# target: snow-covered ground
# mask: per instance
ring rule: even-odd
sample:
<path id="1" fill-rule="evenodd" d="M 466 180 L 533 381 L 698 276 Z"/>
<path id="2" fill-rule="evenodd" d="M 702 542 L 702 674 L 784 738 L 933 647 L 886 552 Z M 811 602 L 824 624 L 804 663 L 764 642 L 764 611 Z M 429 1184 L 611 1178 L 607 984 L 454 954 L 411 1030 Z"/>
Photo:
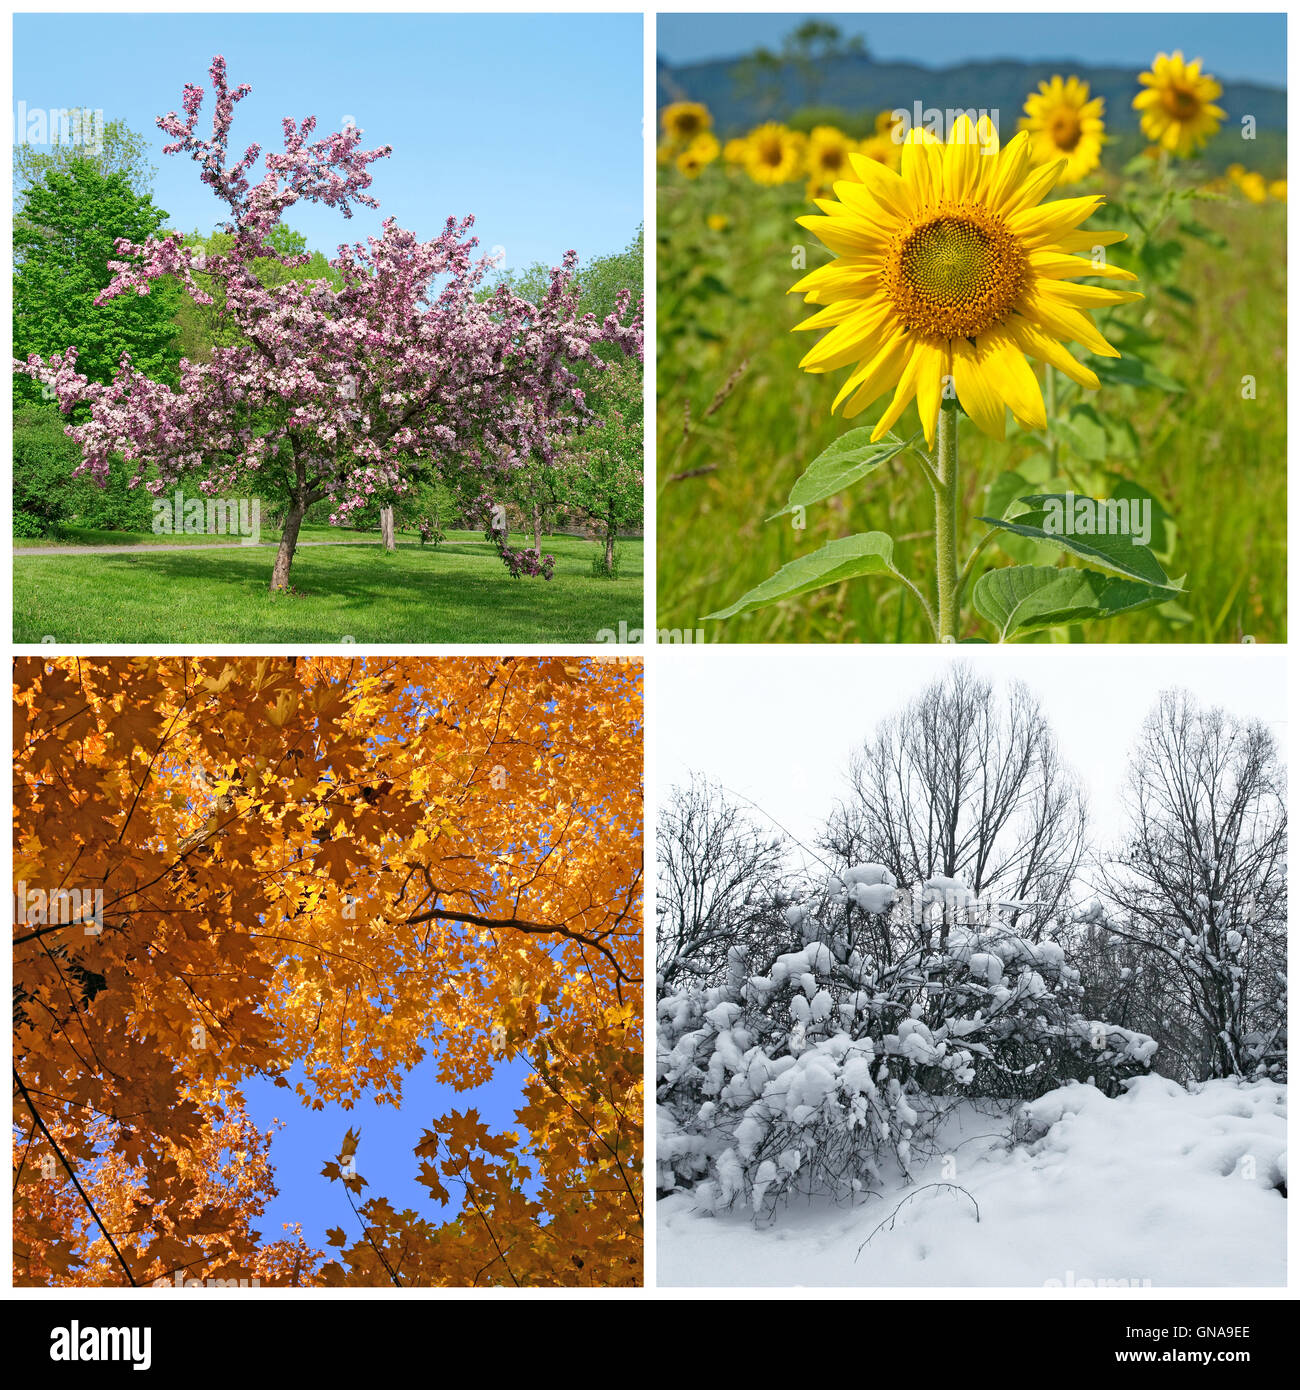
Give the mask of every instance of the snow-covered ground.
<path id="1" fill-rule="evenodd" d="M 1212 1081 L 1192 1093 L 1158 1075 L 1135 1080 L 1124 1095 L 1111 1099 L 1089 1085 L 1070 1085 L 1031 1103 L 1023 1142 L 1007 1146 L 1010 1117 L 964 1103 L 945 1122 L 940 1146 L 949 1155 L 914 1171 L 915 1180 L 848 1208 L 795 1197 L 756 1227 L 747 1209 L 710 1216 L 697 1212 L 687 1191 L 658 1202 L 659 1283 L 670 1286 L 1087 1286 L 1132 1287 L 1279 1285 L 1285 1282 L 1285 1201 L 1276 1184 L 1285 1180 L 1285 1085 Z M 943 1181 L 961 1186 L 979 1206 L 979 1221 L 969 1197 L 950 1187 L 922 1188 Z"/>

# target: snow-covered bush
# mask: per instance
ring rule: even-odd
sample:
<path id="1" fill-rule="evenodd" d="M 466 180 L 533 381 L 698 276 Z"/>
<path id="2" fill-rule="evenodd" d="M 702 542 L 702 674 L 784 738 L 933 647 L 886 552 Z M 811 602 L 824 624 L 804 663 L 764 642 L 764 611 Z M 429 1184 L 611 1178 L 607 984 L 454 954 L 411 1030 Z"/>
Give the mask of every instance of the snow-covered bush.
<path id="1" fill-rule="evenodd" d="M 882 865 L 865 864 L 835 874 L 819 891 L 785 907 L 788 946 L 769 961 L 752 960 L 742 945 L 731 948 L 725 983 L 708 989 L 682 986 L 659 1001 L 660 1190 L 691 1185 L 700 1204 L 717 1209 L 742 1201 L 760 1212 L 794 1189 L 847 1197 L 882 1182 L 885 1165 L 907 1173 L 922 1155 L 949 1096 L 1033 1097 L 1074 1077 L 1114 1092 L 1121 1078 L 1147 1070 L 1156 1044 L 1143 1034 L 1081 1017 L 1079 977 L 1056 942 L 1020 937 L 1011 926 L 1022 905 L 980 902 L 956 879 L 935 877 L 905 890 Z"/>

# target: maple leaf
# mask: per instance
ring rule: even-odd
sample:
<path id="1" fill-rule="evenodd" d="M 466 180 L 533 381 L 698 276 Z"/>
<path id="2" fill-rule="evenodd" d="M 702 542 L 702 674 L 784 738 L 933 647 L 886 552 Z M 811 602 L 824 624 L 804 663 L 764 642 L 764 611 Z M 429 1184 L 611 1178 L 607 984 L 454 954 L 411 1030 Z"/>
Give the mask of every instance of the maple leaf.
<path id="1" fill-rule="evenodd" d="M 236 1269 L 269 1285 L 635 1284 L 641 1264 L 641 679 L 636 664 L 489 658 L 117 659 L 51 657 L 15 660 L 15 866 L 29 886 L 98 889 L 101 930 L 86 934 L 84 909 L 67 922 L 14 924 L 14 1282 L 26 1285 L 132 1285 Z M 267 1240 L 255 1223 L 274 1192 L 295 1188 L 272 1164 L 273 1139 L 245 1114 L 240 1084 L 261 1074 L 308 1110 L 401 1098 L 402 1079 L 428 1055 L 441 1081 L 463 1090 L 489 1081 L 507 1052 L 530 1064 L 514 1124 L 496 1133 L 473 1111 L 426 1117 L 410 1165 L 433 1205 L 430 1216 L 359 1198 L 366 1184 L 354 1169 L 361 1130 L 349 1128 L 321 1175 L 342 1184 L 365 1238 L 330 1230 L 333 1262 L 294 1234 Z"/>

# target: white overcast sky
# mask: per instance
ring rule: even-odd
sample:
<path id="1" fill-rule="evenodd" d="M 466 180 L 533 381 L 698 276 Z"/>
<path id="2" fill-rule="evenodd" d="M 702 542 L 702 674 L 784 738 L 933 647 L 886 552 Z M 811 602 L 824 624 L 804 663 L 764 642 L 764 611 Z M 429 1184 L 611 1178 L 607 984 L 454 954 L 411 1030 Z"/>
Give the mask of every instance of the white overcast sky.
<path id="1" fill-rule="evenodd" d="M 680 646 L 656 666 L 653 697 L 657 799 L 665 801 L 670 787 L 697 770 L 757 803 L 807 844 L 845 788 L 844 775 L 853 752 L 874 728 L 957 660 L 999 683 L 1021 679 L 1039 698 L 1055 730 L 1063 756 L 1087 788 L 1095 833 L 1113 834 L 1131 751 L 1145 716 L 1165 688 L 1186 687 L 1205 705 L 1220 705 L 1239 716 L 1265 720 L 1286 756 L 1285 647 L 1225 644 L 1210 646 L 1040 645 L 949 648 L 934 646 L 786 647 Z"/>

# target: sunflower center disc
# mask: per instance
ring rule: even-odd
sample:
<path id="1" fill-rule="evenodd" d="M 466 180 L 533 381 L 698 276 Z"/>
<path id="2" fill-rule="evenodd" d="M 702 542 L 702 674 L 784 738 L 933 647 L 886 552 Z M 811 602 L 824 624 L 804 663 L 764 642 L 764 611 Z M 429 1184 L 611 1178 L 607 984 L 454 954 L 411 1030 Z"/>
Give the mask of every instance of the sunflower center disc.
<path id="1" fill-rule="evenodd" d="M 780 142 L 774 138 L 762 143 L 760 147 L 760 162 L 775 168 L 781 165 L 783 158 L 783 150 Z"/>
<path id="2" fill-rule="evenodd" d="M 1200 108 L 1200 101 L 1194 93 L 1182 88 L 1167 88 L 1162 94 L 1163 103 L 1168 113 L 1177 120 L 1186 121 L 1196 116 Z"/>
<path id="3" fill-rule="evenodd" d="M 1082 135 L 1081 125 L 1078 117 L 1074 112 L 1064 111 L 1054 115 L 1051 121 L 1049 133 L 1054 144 L 1060 149 L 1071 152 L 1075 149 Z"/>
<path id="4" fill-rule="evenodd" d="M 996 218 L 977 208 L 941 213 L 904 231 L 895 240 L 884 277 L 898 315 L 910 329 L 940 337 L 974 337 L 1008 315 L 1028 281 L 1028 264 L 1021 242 Z"/>

